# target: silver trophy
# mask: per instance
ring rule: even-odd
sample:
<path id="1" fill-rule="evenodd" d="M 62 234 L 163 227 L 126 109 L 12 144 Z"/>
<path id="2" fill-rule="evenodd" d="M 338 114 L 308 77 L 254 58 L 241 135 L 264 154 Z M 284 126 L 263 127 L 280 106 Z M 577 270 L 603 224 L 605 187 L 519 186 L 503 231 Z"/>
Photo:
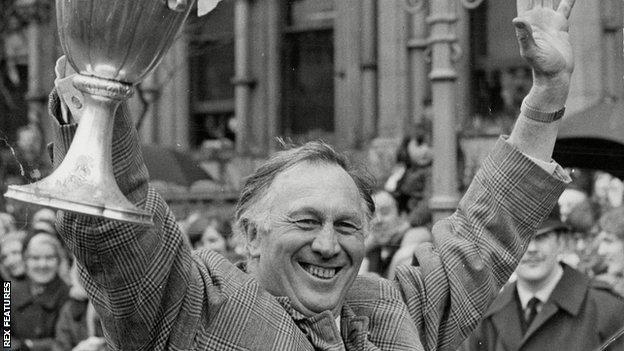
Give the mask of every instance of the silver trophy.
<path id="1" fill-rule="evenodd" d="M 21 186 L 10 186 L 5 196 L 16 200 L 84 214 L 133 223 L 151 224 L 151 215 L 135 206 L 125 198 L 114 179 L 111 154 L 113 124 L 115 112 L 120 103 L 132 95 L 134 88 L 160 61 L 174 41 L 192 7 L 195 0 L 56 0 L 58 31 L 63 50 L 70 64 L 78 74 L 73 77 L 73 86 L 83 94 L 82 103 L 72 107 L 80 111 L 80 122 L 71 145 L 63 161 L 51 175 L 35 183 Z"/>

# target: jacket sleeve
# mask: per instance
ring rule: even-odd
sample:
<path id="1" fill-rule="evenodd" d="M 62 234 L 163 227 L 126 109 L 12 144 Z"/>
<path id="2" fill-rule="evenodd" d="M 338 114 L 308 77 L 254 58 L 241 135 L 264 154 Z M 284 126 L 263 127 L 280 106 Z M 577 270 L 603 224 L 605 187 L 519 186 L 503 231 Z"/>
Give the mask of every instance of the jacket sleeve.
<path id="1" fill-rule="evenodd" d="M 57 228 L 66 245 L 76 257 L 81 275 L 90 298 L 101 318 L 109 348 L 115 350 L 156 350 L 165 348 L 177 324 L 181 323 L 179 315 L 182 308 L 188 308 L 188 289 L 196 289 L 197 277 L 192 277 L 193 267 L 190 247 L 184 240 L 168 207 L 156 192 L 148 186 L 148 173 L 143 161 L 139 146 L 137 133 L 129 117 L 126 105 L 122 104 L 118 109 L 115 117 L 112 155 L 115 178 L 121 190 L 130 201 L 153 215 L 154 227 L 148 227 L 118 222 L 61 211 L 57 220 Z M 54 164 L 58 165 L 68 150 L 77 125 L 60 125 L 53 148 Z M 50 111 L 53 116 L 59 116 L 59 99 L 54 91 L 50 99 Z M 175 334 L 181 337 L 189 336 L 183 332 Z"/>
<path id="2" fill-rule="evenodd" d="M 453 215 L 436 223 L 432 231 L 433 243 L 419 246 L 414 254 L 420 266 L 402 266 L 397 269 L 395 282 L 401 292 L 420 334 L 421 340 L 426 350 L 455 350 L 475 327 L 486 309 L 515 268 L 536 228 L 551 210 L 570 177 L 559 167 L 553 176 L 531 161 L 510 144 L 501 139 L 483 164 Z"/>

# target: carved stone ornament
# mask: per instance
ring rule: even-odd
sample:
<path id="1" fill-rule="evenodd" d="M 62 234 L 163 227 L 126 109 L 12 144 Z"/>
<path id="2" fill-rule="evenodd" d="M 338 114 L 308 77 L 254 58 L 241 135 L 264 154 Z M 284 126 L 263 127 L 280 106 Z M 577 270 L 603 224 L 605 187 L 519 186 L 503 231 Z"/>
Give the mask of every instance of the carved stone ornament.
<path id="1" fill-rule="evenodd" d="M 477 8 L 485 1 L 483 0 L 461 0 L 461 2 L 465 9 L 472 10 Z"/>
<path id="2" fill-rule="evenodd" d="M 418 13 L 424 10 L 427 1 L 425 0 L 401 0 L 401 2 L 405 10 L 406 11 L 410 13 Z"/>
<path id="3" fill-rule="evenodd" d="M 4 1 L 0 10 L 3 12 L 2 17 L 4 20 L 2 25 L 2 31 L 7 32 L 18 32 L 30 24 L 35 23 L 48 23 L 51 19 L 53 2 L 50 0 L 16 0 L 12 1 Z"/>

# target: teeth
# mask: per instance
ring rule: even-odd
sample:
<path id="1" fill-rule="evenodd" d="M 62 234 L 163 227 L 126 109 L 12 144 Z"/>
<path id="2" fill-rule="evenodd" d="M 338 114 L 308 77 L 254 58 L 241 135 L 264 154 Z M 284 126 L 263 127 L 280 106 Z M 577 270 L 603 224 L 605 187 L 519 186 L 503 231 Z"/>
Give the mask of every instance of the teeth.
<path id="1" fill-rule="evenodd" d="M 325 279 L 330 279 L 334 277 L 336 273 L 336 268 L 325 268 L 313 265 L 307 264 L 302 264 L 302 267 L 309 273 L 314 276 L 318 278 Z"/>

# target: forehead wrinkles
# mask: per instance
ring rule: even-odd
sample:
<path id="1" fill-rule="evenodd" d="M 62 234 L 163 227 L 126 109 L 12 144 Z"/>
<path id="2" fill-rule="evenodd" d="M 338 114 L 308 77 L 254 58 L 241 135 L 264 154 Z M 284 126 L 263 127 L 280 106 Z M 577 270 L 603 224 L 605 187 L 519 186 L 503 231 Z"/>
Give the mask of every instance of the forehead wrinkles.
<path id="1" fill-rule="evenodd" d="M 292 166 L 277 174 L 252 207 L 258 208 L 255 212 L 263 211 L 267 219 L 272 219 L 277 215 L 276 208 L 283 205 L 289 212 L 302 204 L 298 201 L 315 195 L 320 191 L 326 191 L 331 194 L 336 194 L 343 192 L 353 196 L 359 207 L 354 210 L 364 221 L 368 220 L 368 211 L 365 200 L 353 178 L 341 166 L 321 161 L 306 161 Z M 341 208 L 337 206 L 329 207 L 334 213 Z M 321 205 L 329 204 L 329 200 Z M 287 197 L 285 199 L 278 197 Z"/>

